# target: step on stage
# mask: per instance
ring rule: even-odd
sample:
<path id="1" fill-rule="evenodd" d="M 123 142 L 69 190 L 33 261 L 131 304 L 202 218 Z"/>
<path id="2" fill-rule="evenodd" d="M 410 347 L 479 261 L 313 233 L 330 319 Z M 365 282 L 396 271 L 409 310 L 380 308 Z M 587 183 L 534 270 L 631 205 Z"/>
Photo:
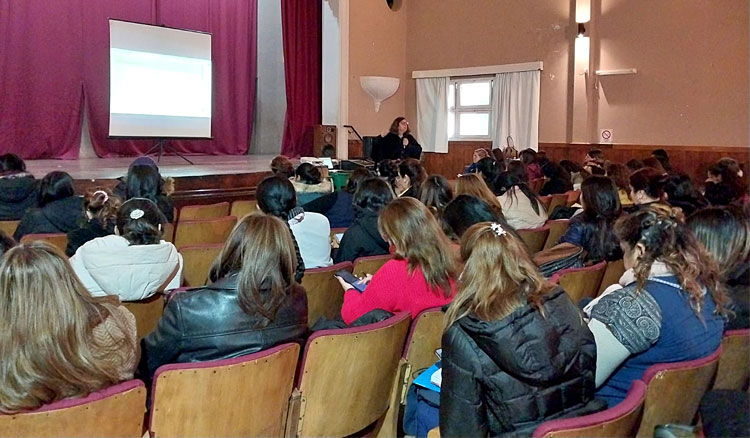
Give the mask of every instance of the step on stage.
<path id="1" fill-rule="evenodd" d="M 177 207 L 184 205 L 212 203 L 240 199 L 247 199 L 254 197 L 256 185 L 270 173 L 269 165 L 272 155 L 244 155 L 240 156 L 187 156 L 195 164 L 191 165 L 178 156 L 163 156 L 158 164 L 162 177 L 172 177 L 175 181 L 175 192 L 172 196 Z M 75 181 L 77 194 L 89 188 L 98 186 L 113 187 L 118 183 L 117 178 L 126 175 L 129 165 L 137 157 L 121 157 L 119 158 L 83 158 L 76 160 L 26 160 L 27 170 L 40 179 L 47 173 L 53 171 L 64 171 L 70 174 Z"/>

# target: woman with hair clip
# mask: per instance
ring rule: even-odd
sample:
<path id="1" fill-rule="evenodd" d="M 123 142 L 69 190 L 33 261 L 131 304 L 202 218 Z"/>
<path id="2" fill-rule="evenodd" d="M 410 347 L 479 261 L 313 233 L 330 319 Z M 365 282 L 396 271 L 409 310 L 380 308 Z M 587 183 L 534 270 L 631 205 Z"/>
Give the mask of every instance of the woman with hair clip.
<path id="1" fill-rule="evenodd" d="M 719 347 L 723 332 L 726 297 L 716 263 L 685 225 L 681 210 L 662 205 L 651 205 L 619 219 L 615 224 L 615 232 L 624 254 L 625 271 L 617 286 L 609 288 L 585 309 L 590 315 L 589 327 L 595 336 L 597 347 L 596 383 L 598 388 L 597 397 L 606 401 L 610 408 L 624 399 L 633 381 L 641 378 L 648 367 L 655 364 L 692 360 L 708 356 Z"/>
<path id="2" fill-rule="evenodd" d="M 27 210 L 20 222 L 13 236 L 18 243 L 25 234 L 54 233 L 65 233 L 78 228 L 78 223 L 84 219 L 81 198 L 75 195 L 72 178 L 67 172 L 53 171 L 42 177 L 39 188 L 39 208 L 34 208 Z"/>
<path id="3" fill-rule="evenodd" d="M 461 258 L 465 265 L 460 277 L 456 296 L 446 312 L 445 331 L 442 340 L 442 382 L 440 398 L 440 430 L 443 437 L 531 436 L 537 426 L 548 419 L 580 416 L 600 410 L 603 404 L 594 398 L 594 381 L 596 358 L 596 348 L 593 337 L 576 306 L 572 303 L 563 289 L 546 281 L 530 258 L 523 242 L 498 223 L 483 222 L 472 226 L 461 238 Z"/>
<path id="4" fill-rule="evenodd" d="M 542 227 L 548 218 L 546 210 L 537 197 L 522 179 L 510 172 L 503 172 L 498 178 L 498 185 L 505 191 L 498 198 L 502 208 L 505 219 L 512 228 L 517 229 L 530 229 Z"/>
<path id="5" fill-rule="evenodd" d="M 479 174 L 466 174 L 458 177 L 456 184 L 456 195 L 467 195 L 474 196 L 484 201 L 500 215 L 502 216 L 503 212 L 503 209 L 500 202 L 481 177 Z"/>
<path id="6" fill-rule="evenodd" d="M 0 350 L 3 356 L 0 375 L 0 411 L 6 414 L 37 409 L 47 404 L 66 399 L 78 398 L 133 378 L 138 358 L 138 349 L 135 317 L 113 297 L 92 297 L 80 282 L 61 251 L 44 242 L 34 242 L 16 247 L 7 252 L 0 266 L 0 318 L 3 335 L 0 339 Z"/>
<path id="7" fill-rule="evenodd" d="M 172 363 L 198 362 L 237 357 L 254 353 L 288 342 L 303 342 L 307 331 L 307 296 L 304 288 L 295 281 L 296 261 L 294 244 L 285 222 L 276 217 L 260 213 L 253 213 L 241 219 L 231 233 L 210 271 L 211 285 L 176 293 L 169 300 L 155 330 L 144 338 L 140 375 L 149 380 L 161 365 Z"/>
<path id="8" fill-rule="evenodd" d="M 655 169 L 646 167 L 631 174 L 629 178 L 630 188 L 630 198 L 636 206 L 629 209 L 629 211 L 636 211 L 649 205 L 661 202 L 663 193 L 663 174 Z"/>
<path id="9" fill-rule="evenodd" d="M 71 265 L 83 284 L 93 296 L 116 295 L 122 301 L 139 301 L 155 294 L 180 287 L 182 277 L 183 259 L 173 244 L 162 240 L 161 224 L 165 222 L 165 218 L 157 206 L 149 199 L 133 198 L 122 204 L 117 213 L 114 234 L 94 239 L 82 245 L 70 259 Z"/>
<path id="10" fill-rule="evenodd" d="M 703 208 L 687 218 L 688 227 L 702 244 L 717 263 L 721 280 L 726 288 L 730 302 L 727 307 L 732 311 L 725 326 L 725 330 L 745 329 L 750 328 L 750 264 L 750 221 L 739 207 L 733 206 Z"/>
<path id="11" fill-rule="evenodd" d="M 380 178 L 369 178 L 360 183 L 352 201 L 356 217 L 354 221 L 344 234 L 341 240 L 339 248 L 335 254 L 335 263 L 346 261 L 353 261 L 359 257 L 389 254 L 389 245 L 382 237 L 378 230 L 378 216 L 381 210 L 395 198 L 389 184 Z"/>
<path id="12" fill-rule="evenodd" d="M 427 308 L 445 305 L 451 301 L 455 292 L 454 283 L 457 267 L 449 241 L 441 229 L 436 219 L 422 203 L 415 199 L 406 197 L 394 200 L 381 211 L 378 223 L 379 232 L 393 248 L 394 258 L 385 263 L 374 275 L 369 275 L 364 279 L 369 284 L 362 294 L 343 280 L 338 278 L 345 292 L 341 314 L 344 322 L 350 324 L 361 316 L 375 309 L 380 309 L 394 313 L 408 310 L 414 319 L 420 311 Z"/>
<path id="13" fill-rule="evenodd" d="M 85 216 L 87 221 L 78 228 L 67 233 L 68 240 L 68 244 L 65 251 L 67 256 L 73 256 L 80 246 L 93 239 L 109 235 L 114 234 L 114 230 L 117 212 L 121 204 L 120 199 L 114 196 L 109 189 L 100 187 L 95 189 L 90 189 L 84 194 L 83 201 L 83 207 Z"/>
<path id="14" fill-rule="evenodd" d="M 453 191 L 449 182 L 446 178 L 441 175 L 430 175 L 422 184 L 420 190 L 420 200 L 435 216 L 439 220 L 445 207 L 453 198 Z"/>
<path id="15" fill-rule="evenodd" d="M 582 214 L 576 215 L 570 220 L 568 228 L 560 239 L 560 243 L 571 243 L 584 249 L 585 255 L 583 262 L 593 264 L 602 261 L 613 261 L 621 259 L 623 255 L 614 232 L 614 222 L 618 219 L 622 212 L 616 187 L 611 179 L 601 176 L 591 176 L 582 183 L 581 190 L 581 204 L 583 208 Z"/>

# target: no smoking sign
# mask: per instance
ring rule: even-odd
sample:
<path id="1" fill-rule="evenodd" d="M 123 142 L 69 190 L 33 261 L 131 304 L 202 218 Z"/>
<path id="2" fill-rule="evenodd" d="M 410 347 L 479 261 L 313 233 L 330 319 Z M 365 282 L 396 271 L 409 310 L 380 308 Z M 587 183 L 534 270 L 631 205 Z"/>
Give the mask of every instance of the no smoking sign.
<path id="1" fill-rule="evenodd" d="M 611 129 L 601 129 L 600 132 L 600 143 L 613 143 L 613 130 Z"/>

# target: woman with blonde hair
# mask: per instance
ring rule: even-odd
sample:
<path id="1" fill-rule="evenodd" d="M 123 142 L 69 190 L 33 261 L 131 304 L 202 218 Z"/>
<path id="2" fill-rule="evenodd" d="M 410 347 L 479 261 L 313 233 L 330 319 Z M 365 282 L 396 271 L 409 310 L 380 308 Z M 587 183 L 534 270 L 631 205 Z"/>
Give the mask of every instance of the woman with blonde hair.
<path id="1" fill-rule="evenodd" d="M 451 301 L 455 292 L 454 283 L 457 267 L 449 240 L 432 214 L 420 201 L 409 197 L 393 200 L 379 214 L 378 229 L 384 240 L 392 246 L 394 258 L 388 261 L 372 276 L 367 276 L 365 280 L 369 282 L 364 292 L 360 293 L 349 284 L 339 279 L 345 291 L 342 315 L 344 323 L 350 324 L 361 316 L 375 309 L 381 309 L 394 313 L 402 311 L 409 311 L 413 319 L 421 311 L 427 308 L 445 305 Z"/>
<path id="2" fill-rule="evenodd" d="M 456 196 L 463 195 L 469 195 L 474 196 L 484 201 L 494 209 L 497 213 L 502 214 L 502 207 L 498 199 L 490 189 L 479 174 L 474 173 L 461 175 L 457 180 L 455 192 Z"/>
<path id="3" fill-rule="evenodd" d="M 129 311 L 120 305 L 116 297 L 92 297 L 77 278 L 61 251 L 46 243 L 35 242 L 15 247 L 7 252 L 0 266 L 0 326 L 3 334 L 0 338 L 0 411 L 7 413 L 36 409 L 46 404 L 69 398 L 81 397 L 132 378 L 138 359 L 138 351 L 135 318 Z"/>
<path id="4" fill-rule="evenodd" d="M 594 339 L 579 311 L 562 288 L 551 284 L 544 279 L 529 256 L 522 241 L 499 223 L 484 222 L 472 226 L 461 239 L 461 259 L 466 264 L 459 280 L 458 291 L 446 314 L 446 330 L 442 340 L 442 383 L 440 401 L 440 427 L 442 436 L 530 436 L 536 427 L 547 419 L 582 415 L 599 410 L 602 404 L 594 399 L 594 381 L 596 354 Z"/>

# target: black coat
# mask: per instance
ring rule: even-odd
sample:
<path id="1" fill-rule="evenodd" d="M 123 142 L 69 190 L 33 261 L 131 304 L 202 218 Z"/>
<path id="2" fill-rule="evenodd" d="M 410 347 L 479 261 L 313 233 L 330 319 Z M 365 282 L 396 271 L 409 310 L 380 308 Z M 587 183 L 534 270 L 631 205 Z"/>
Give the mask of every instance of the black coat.
<path id="1" fill-rule="evenodd" d="M 22 219 L 13 237 L 18 242 L 25 234 L 56 233 L 66 233 L 78 228 L 81 223 L 85 220 L 82 198 L 77 196 L 72 196 L 54 201 L 53 201 L 40 208 L 35 208 L 28 210 Z"/>
<path id="2" fill-rule="evenodd" d="M 571 181 L 562 179 L 553 179 L 546 181 L 540 192 L 540 196 L 545 196 L 555 194 L 563 194 L 568 191 L 573 190 L 573 186 Z"/>
<path id="3" fill-rule="evenodd" d="M 390 132 L 376 142 L 373 154 L 374 161 L 377 162 L 386 159 L 394 160 L 404 158 L 414 158 L 419 159 L 422 151 L 422 147 L 411 134 L 405 134 L 402 139 L 396 134 Z M 404 137 L 408 140 L 408 145 L 404 147 L 403 142 Z"/>
<path id="4" fill-rule="evenodd" d="M 378 230 L 378 214 L 372 212 L 359 210 L 355 220 L 345 233 L 341 240 L 339 248 L 336 252 L 334 262 L 339 263 L 345 261 L 352 261 L 359 257 L 388 254 L 389 252 L 389 244 L 383 240 Z"/>
<path id="5" fill-rule="evenodd" d="M 27 209 L 34 208 L 38 206 L 38 181 L 34 179 L 30 174 L 25 176 L 0 178 L 0 220 L 20 220 L 24 215 Z"/>
<path id="6" fill-rule="evenodd" d="M 69 257 L 74 255 L 78 248 L 87 242 L 96 238 L 114 234 L 114 224 L 111 220 L 105 228 L 99 219 L 95 218 L 87 222 L 78 228 L 67 233 L 68 240 L 68 244 L 65 252 Z"/>
<path id="7" fill-rule="evenodd" d="M 594 338 L 580 312 L 562 289 L 558 288 L 546 296 L 543 304 L 544 318 L 533 306 L 525 305 L 501 320 L 490 322 L 482 321 L 471 315 L 462 318 L 452 325 L 442 338 L 442 382 L 440 402 L 440 428 L 442 437 L 477 437 L 507 435 L 514 436 L 531 436 L 535 428 L 545 420 L 583 415 L 603 409 L 605 403 L 594 399 L 595 385 L 596 347 Z"/>
<path id="8" fill-rule="evenodd" d="M 308 329 L 307 297 L 304 288 L 297 284 L 291 286 L 291 290 L 279 307 L 273 321 L 269 321 L 257 313 L 247 314 L 239 307 L 237 285 L 238 275 L 232 275 L 207 286 L 177 293 L 169 300 L 155 330 L 144 338 L 141 343 L 142 353 L 139 371 L 140 377 L 150 381 L 158 367 L 172 363 L 198 362 L 237 357 L 254 353 L 288 342 L 303 343 Z M 261 300 L 267 295 L 261 290 Z"/>
<path id="9" fill-rule="evenodd" d="M 745 329 L 750 328 L 750 266 L 744 264 L 730 277 L 726 283 L 727 292 L 730 299 L 729 307 L 733 314 L 728 319 L 725 325 L 725 330 Z"/>

